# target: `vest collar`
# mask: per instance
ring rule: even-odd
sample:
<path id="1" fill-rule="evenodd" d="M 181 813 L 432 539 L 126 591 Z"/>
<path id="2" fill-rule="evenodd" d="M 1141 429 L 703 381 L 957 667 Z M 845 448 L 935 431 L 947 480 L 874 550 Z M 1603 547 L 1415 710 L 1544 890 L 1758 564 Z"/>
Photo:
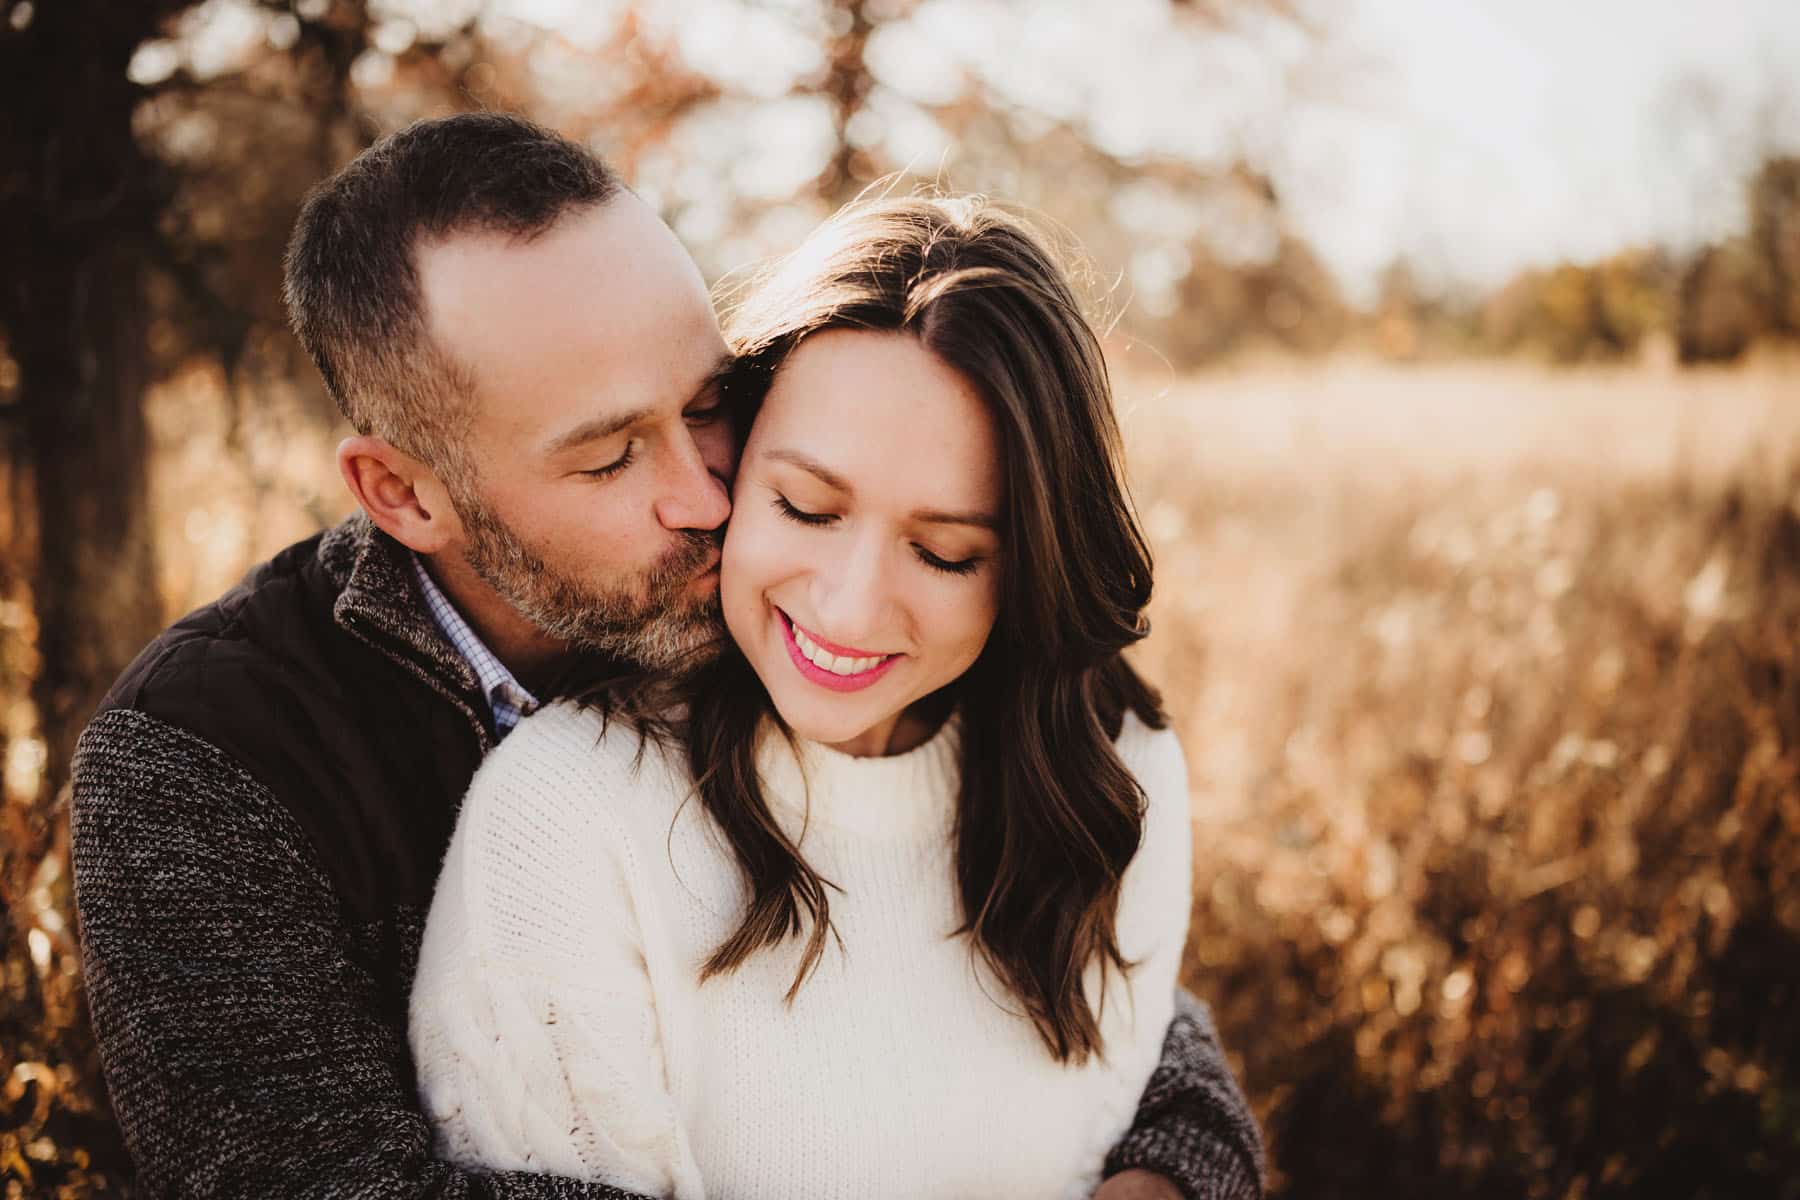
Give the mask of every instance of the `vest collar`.
<path id="1" fill-rule="evenodd" d="M 444 636 L 429 612 L 410 564 L 410 552 L 375 526 L 360 510 L 323 534 L 317 556 L 328 577 L 339 587 L 332 617 L 341 627 L 414 672 L 467 709 L 482 735 L 484 750 L 496 740 L 489 724 L 488 709 L 474 669 Z"/>

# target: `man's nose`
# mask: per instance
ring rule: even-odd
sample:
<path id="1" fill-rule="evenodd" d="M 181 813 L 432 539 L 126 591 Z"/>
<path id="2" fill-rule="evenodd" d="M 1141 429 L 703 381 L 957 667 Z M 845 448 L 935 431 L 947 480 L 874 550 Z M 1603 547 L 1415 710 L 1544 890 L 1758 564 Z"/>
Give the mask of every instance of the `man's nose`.
<path id="1" fill-rule="evenodd" d="M 690 529 L 711 531 L 722 526 L 730 515 L 730 501 L 726 478 L 716 472 L 690 430 L 685 429 L 675 440 L 655 508 L 658 521 L 669 530 Z"/>

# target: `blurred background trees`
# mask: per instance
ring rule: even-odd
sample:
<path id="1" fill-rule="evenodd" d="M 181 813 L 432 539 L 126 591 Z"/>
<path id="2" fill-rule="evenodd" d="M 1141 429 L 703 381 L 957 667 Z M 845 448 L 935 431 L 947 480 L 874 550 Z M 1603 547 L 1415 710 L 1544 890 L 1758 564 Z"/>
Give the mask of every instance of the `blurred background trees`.
<path id="1" fill-rule="evenodd" d="M 1786 947 L 1796 917 L 1764 887 L 1792 875 L 1792 817 L 1782 826 L 1765 789 L 1730 798 L 1764 839 L 1687 891 L 1531 892 L 1544 864 L 1597 853 L 1592 823 L 1666 851 L 1646 856 L 1669 880 L 1690 864 L 1666 846 L 1679 832 L 1636 810 L 1608 817 L 1606 784 L 1550 790 L 1543 774 L 1496 751 L 1516 773 L 1480 785 L 1583 812 L 1520 861 L 1492 859 L 1519 832 L 1401 730 L 1466 688 L 1421 664 L 1412 690 L 1366 682 L 1392 672 L 1390 615 L 1432 587 L 1467 599 L 1490 644 L 1542 634 L 1534 616 L 1496 614 L 1494 589 L 1538 594 L 1542 564 L 1481 558 L 1495 578 L 1417 564 L 1421 506 L 1476 503 L 1450 488 L 1396 509 L 1374 505 L 1347 474 L 1311 475 L 1323 433 L 1235 375 L 1246 362 L 1483 357 L 1585 363 L 1731 363 L 1800 336 L 1800 161 L 1762 138 L 1735 231 L 1692 244 L 1627 246 L 1596 261 L 1546 261 L 1485 287 L 1398 256 L 1367 294 L 1342 283 L 1298 221 L 1276 160 L 1288 106 L 1305 97 L 1352 103 L 1365 66 L 1340 53 L 1327 7 L 1298 0 L 1120 0 L 1103 10 L 1022 0 L 0 0 L 0 1178 L 27 1194 L 111 1195 L 130 1185 L 83 1020 L 62 801 L 73 739 L 118 669 L 163 625 L 267 552 L 342 515 L 327 452 L 338 419 L 287 331 L 280 302 L 280 254 L 304 192 L 377 136 L 419 117 L 482 106 L 519 110 L 594 145 L 658 208 L 725 292 L 732 271 L 791 245 L 829 211 L 890 177 L 987 192 L 1046 214 L 1078 259 L 1119 369 L 1125 409 L 1147 390 L 1183 429 L 1185 404 L 1219 424 L 1160 439 L 1140 455 L 1165 594 L 1192 604 L 1159 622 L 1162 662 L 1203 784 L 1252 678 L 1285 689 L 1239 790 L 1266 802 L 1200 866 L 1226 882 L 1202 887 L 1189 979 L 1220 1006 L 1280 1164 L 1304 1194 L 1332 1194 L 1327 1164 L 1372 1187 L 1392 1154 L 1424 1191 L 1574 1193 L 1503 1159 L 1554 1152 L 1552 1130 L 1518 1129 L 1511 1113 L 1538 1084 L 1521 1039 L 1561 1062 L 1563 1024 L 1533 1032 L 1479 1017 L 1488 978 L 1524 977 L 1545 1012 L 1611 986 L 1599 945 L 1638 955 L 1663 912 L 1703 978 L 1761 976 L 1682 923 L 1697 910 L 1748 913 L 1758 950 Z M 1691 769 L 1778 790 L 1800 729 L 1791 671 L 1768 648 L 1793 633 L 1783 486 L 1697 499 L 1690 480 L 1675 488 L 1684 538 L 1658 580 L 1684 598 L 1710 567 L 1711 536 L 1772 613 L 1744 648 L 1716 629 L 1694 677 L 1720 682 L 1742 676 L 1745 704 L 1693 702 L 1731 745 Z M 1205 583 L 1345 558 L 1300 580 L 1327 599 L 1294 615 L 1330 642 L 1302 641 L 1310 665 L 1349 648 L 1358 671 L 1283 679 L 1260 664 L 1231 667 L 1232 606 L 1206 606 Z M 1765 1061 L 1793 1038 L 1779 1022 L 1731 1044 L 1730 1079 L 1758 1079 L 1758 1100 L 1715 1105 L 1696 1136 L 1718 1154 L 1763 1157 L 1739 1181 L 1772 1178 L 1800 1128 L 1792 1078 Z M 1571 615 L 1585 629 L 1627 630 L 1651 657 L 1620 669 L 1648 694 L 1686 651 L 1682 620 L 1605 574 L 1582 576 Z M 1682 1046 L 1669 1086 L 1720 1076 L 1709 1033 L 1675 1016 L 1674 985 L 1652 971 L 1596 1070 Z M 1365 828 L 1346 841 L 1314 837 L 1337 795 L 1306 774 L 1306 738 L 1329 730 L 1335 786 L 1364 799 Z M 1282 450 L 1266 475 L 1196 491 L 1192 459 L 1231 445 Z M 1580 947 L 1539 954 L 1502 912 L 1517 894 L 1536 896 L 1542 928 L 1605 917 Z M 1627 558 L 1658 523 L 1600 514 L 1565 535 Z M 1257 872 L 1329 878 L 1330 906 L 1246 900 L 1266 885 Z M 1727 138 L 1713 97 L 1680 91 L 1671 108 L 1704 148 Z M 1582 1091 L 1564 1069 L 1545 1113 L 1576 1116 L 1627 1094 Z M 1515 692 L 1489 682 L 1490 708 L 1575 686 L 1535 666 Z M 1475 808 L 1436 838 L 1417 822 L 1423 794 Z M 1634 1150 L 1629 1126 L 1583 1125 L 1592 1161 Z M 1575 704 L 1518 726 L 1556 757 L 1555 722 L 1598 720 Z M 1423 988 L 1480 1036 L 1438 1046 Z M 1321 705 L 1364 706 L 1395 729 L 1321 723 Z M 1626 1194 L 1637 1176 L 1594 1173 L 1586 1194 Z M 1310 1127 L 1329 1116 L 1343 1134 L 1309 1158 Z M 1379 512 L 1348 536 L 1319 513 Z M 1396 917 L 1399 895 L 1455 917 Z M 1677 745 L 1655 780 L 1687 778 Z"/>
<path id="2" fill-rule="evenodd" d="M 422 116 L 475 107 L 519 108 L 595 145 L 659 206 L 713 275 L 786 245 L 855 192 L 897 169 L 1042 205 L 1076 227 L 1106 231 L 1109 194 L 1149 158 L 1124 159 L 1082 128 L 1079 111 L 1043 112 L 934 49 L 909 0 L 826 0 L 775 5 L 720 2 L 676 21 L 649 3 L 570 7 L 546 26 L 477 3 L 417 4 L 332 0 L 162 0 L 120 8 L 90 0 L 6 0 L 0 14 L 0 271 L 0 446 L 4 451 L 0 745 L 8 770 L 0 878 L 7 969 L 0 1024 L 5 1084 L 0 1171 L 31 1186 L 101 1187 L 125 1178 L 81 1015 L 61 797 L 76 736 L 114 676 L 186 598 L 186 560 L 234 521 L 243 546 L 266 543 L 265 512 L 284 506 L 316 524 L 335 518 L 342 501 L 279 455 L 284 430 L 329 431 L 335 416 L 286 329 L 279 293 L 281 252 L 304 191 L 384 131 Z M 196 509 L 176 531 L 157 524 L 151 399 L 159 391 L 199 399 L 165 406 L 163 421 L 218 432 L 219 467 L 249 498 L 223 514 Z M 1170 36 L 1201 38 L 1248 21 L 1289 20 L 1276 4 L 1169 5 Z M 915 95 L 895 89 L 878 65 L 924 52 L 937 71 Z M 1216 181 L 1206 170 L 1168 165 L 1162 187 L 1182 202 L 1208 193 Z"/>
<path id="3" fill-rule="evenodd" d="M 1653 339 L 1672 341 L 1683 364 L 1737 362 L 1759 342 L 1790 342 L 1800 335 L 1795 297 L 1800 259 L 1800 158 L 1777 154 L 1763 162 L 1756 174 L 1742 185 L 1745 233 L 1680 254 L 1656 245 L 1626 249 L 1597 262 L 1569 262 L 1527 269 L 1487 294 L 1383 297 L 1376 316 L 1433 326 L 1419 304 L 1460 313 L 1460 324 L 1473 338 L 1457 339 L 1439 323 L 1440 336 L 1423 341 L 1439 352 L 1525 353 L 1559 363 L 1629 360 Z"/>

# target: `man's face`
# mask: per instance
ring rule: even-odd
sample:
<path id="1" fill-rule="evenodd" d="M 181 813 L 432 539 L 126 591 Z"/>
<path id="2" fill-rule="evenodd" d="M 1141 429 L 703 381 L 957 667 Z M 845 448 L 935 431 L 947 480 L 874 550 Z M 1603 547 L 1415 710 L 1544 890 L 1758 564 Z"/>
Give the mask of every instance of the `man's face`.
<path id="1" fill-rule="evenodd" d="M 418 266 L 431 337 L 472 378 L 474 393 L 466 445 L 467 477 L 447 478 L 464 531 L 460 551 L 468 566 L 521 616 L 554 641 L 663 666 L 718 637 L 717 565 L 735 448 L 712 381 L 726 354 L 706 289 L 690 257 L 649 207 L 625 192 L 600 207 L 568 215 L 528 242 L 492 233 L 462 234 L 419 248 Z"/>

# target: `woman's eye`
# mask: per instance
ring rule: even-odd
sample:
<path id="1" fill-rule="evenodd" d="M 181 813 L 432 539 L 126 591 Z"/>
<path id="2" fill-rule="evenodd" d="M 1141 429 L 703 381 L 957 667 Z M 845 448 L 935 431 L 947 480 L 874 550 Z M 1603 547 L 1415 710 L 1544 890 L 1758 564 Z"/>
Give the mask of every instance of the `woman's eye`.
<path id="1" fill-rule="evenodd" d="M 580 472 L 584 476 L 601 480 L 610 479 L 624 470 L 634 461 L 636 446 L 635 441 L 628 444 L 621 457 L 612 463 L 602 467 Z"/>
<path id="2" fill-rule="evenodd" d="M 701 425 L 708 424 L 723 417 L 725 413 L 725 406 L 721 403 L 714 403 L 701 408 L 689 410 L 684 415 L 685 420 L 691 425 Z"/>
<path id="3" fill-rule="evenodd" d="M 922 563 L 931 569 L 944 574 L 961 577 L 974 573 L 984 561 L 980 555 L 958 560 L 946 559 L 921 546 L 915 544 L 912 549 Z M 811 527 L 829 526 L 839 520 L 839 514 L 811 512 L 798 508 L 783 495 L 776 493 L 773 497 L 774 508 L 786 519 Z"/>
<path id="4" fill-rule="evenodd" d="M 814 527 L 828 525 L 837 519 L 835 514 L 810 512 L 797 508 L 783 496 L 777 493 L 774 498 L 775 508 L 786 518 L 802 524 Z"/>
<path id="5" fill-rule="evenodd" d="M 922 547 L 915 546 L 915 552 L 923 563 L 934 570 L 957 576 L 965 576 L 974 572 L 982 561 L 979 556 L 960 560 L 947 560 Z"/>

